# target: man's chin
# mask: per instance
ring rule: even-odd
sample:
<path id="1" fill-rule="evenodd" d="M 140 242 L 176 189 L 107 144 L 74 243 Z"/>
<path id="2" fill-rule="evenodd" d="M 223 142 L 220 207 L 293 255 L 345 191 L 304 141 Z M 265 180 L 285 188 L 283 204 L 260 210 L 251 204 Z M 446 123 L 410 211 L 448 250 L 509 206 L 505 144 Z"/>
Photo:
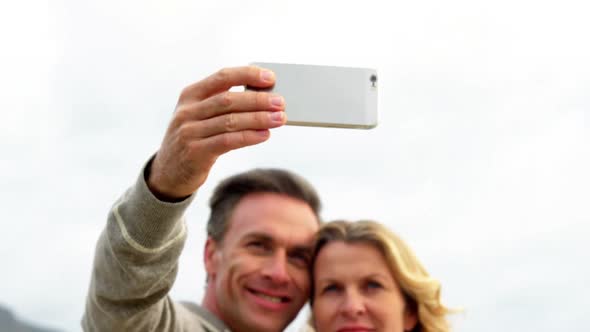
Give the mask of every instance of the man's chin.
<path id="1" fill-rule="evenodd" d="M 271 332 L 282 332 L 287 326 L 290 322 L 285 322 L 285 319 L 278 319 L 278 317 L 270 317 L 267 313 L 267 315 L 256 314 L 249 317 L 249 321 L 251 329 L 250 331 Z"/>
<path id="2" fill-rule="evenodd" d="M 282 332 L 289 324 L 295 317 L 288 319 L 292 317 L 278 317 L 276 313 L 272 313 L 264 312 L 260 310 L 249 310 L 246 314 L 246 320 L 241 321 L 245 324 L 247 328 L 242 331 L 237 329 L 235 332 L 247 332 L 251 331 L 262 332 Z"/>

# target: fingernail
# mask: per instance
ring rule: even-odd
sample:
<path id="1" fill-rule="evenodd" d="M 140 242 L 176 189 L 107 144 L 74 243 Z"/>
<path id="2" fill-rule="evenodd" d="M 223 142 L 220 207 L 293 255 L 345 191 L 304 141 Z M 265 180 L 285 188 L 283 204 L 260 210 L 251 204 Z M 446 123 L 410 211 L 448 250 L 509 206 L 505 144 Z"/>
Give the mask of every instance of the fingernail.
<path id="1" fill-rule="evenodd" d="M 256 130 L 256 134 L 263 137 L 267 137 L 269 135 L 269 131 L 265 129 L 266 130 Z"/>
<path id="2" fill-rule="evenodd" d="M 274 76 L 275 76 L 273 72 L 268 70 L 262 70 L 260 74 L 261 79 L 266 82 L 273 82 L 274 80 Z"/>
<path id="3" fill-rule="evenodd" d="M 282 122 L 283 118 L 283 112 L 281 111 L 276 111 L 271 114 L 271 119 L 276 122 Z"/>
<path id="4" fill-rule="evenodd" d="M 283 106 L 284 102 L 283 98 L 280 96 L 272 96 L 270 99 L 271 104 L 274 106 Z"/>

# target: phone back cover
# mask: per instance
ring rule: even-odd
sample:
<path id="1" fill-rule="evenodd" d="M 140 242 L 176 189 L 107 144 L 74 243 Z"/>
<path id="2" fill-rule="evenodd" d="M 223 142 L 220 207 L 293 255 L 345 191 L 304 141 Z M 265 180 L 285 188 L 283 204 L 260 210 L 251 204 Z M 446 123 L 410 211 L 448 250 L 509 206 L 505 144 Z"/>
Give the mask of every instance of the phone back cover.
<path id="1" fill-rule="evenodd" d="M 253 65 L 273 70 L 276 75 L 276 84 L 269 91 L 280 94 L 285 97 L 286 103 L 287 124 L 293 125 L 373 129 L 378 123 L 377 100 L 377 73 L 375 69 L 325 66 L 255 62 Z"/>

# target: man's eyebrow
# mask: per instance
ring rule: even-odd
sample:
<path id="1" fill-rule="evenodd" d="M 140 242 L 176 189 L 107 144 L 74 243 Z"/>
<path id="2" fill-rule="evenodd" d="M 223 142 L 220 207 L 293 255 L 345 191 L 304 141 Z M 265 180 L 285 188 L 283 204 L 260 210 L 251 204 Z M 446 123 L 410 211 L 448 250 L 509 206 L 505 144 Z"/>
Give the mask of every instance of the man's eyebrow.
<path id="1" fill-rule="evenodd" d="M 245 235 L 244 238 L 246 240 L 253 240 L 253 239 L 265 242 L 274 242 L 274 239 L 269 235 L 265 233 L 257 232 L 253 232 Z"/>
<path id="2" fill-rule="evenodd" d="M 303 253 L 309 255 L 313 254 L 312 253 L 312 246 L 298 245 L 296 246 L 294 246 L 288 250 L 291 252 L 298 253 Z"/>
<path id="3" fill-rule="evenodd" d="M 268 243 L 276 243 L 276 239 L 275 239 L 270 235 L 266 233 L 253 231 L 255 232 L 248 233 L 243 237 L 243 241 L 256 240 Z M 295 245 L 288 248 L 288 252 L 295 253 L 303 253 L 311 256 L 313 249 L 313 245 Z"/>

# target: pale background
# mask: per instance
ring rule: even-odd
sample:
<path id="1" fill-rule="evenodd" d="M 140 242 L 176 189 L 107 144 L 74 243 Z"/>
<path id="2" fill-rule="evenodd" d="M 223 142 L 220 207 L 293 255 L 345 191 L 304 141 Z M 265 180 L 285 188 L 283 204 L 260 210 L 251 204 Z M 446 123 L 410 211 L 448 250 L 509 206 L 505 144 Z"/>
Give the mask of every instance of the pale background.
<path id="1" fill-rule="evenodd" d="M 583 331 L 589 324 L 589 249 L 585 239 L 590 235 L 590 60 L 588 6 L 585 1 L 482 0 L 349 2 L 309 1 L 153 1 L 23 0 L 0 5 L 0 137 L 1 161 L 0 303 L 10 307 L 20 317 L 67 331 L 79 331 L 95 243 L 111 203 L 134 181 L 143 163 L 158 147 L 181 88 L 223 67 L 258 61 L 373 67 L 379 70 L 380 125 L 371 131 L 290 127 L 273 130 L 270 142 L 221 157 L 188 213 L 190 232 L 173 295 L 176 299 L 201 300 L 204 278 L 201 260 L 206 203 L 213 185 L 225 176 L 257 166 L 285 167 L 300 173 L 316 185 L 324 200 L 324 218 L 372 218 L 388 224 L 409 242 L 432 274 L 441 280 L 445 303 L 466 309 L 453 319 L 457 331 Z M 305 314 L 289 330 L 297 331 Z"/>

